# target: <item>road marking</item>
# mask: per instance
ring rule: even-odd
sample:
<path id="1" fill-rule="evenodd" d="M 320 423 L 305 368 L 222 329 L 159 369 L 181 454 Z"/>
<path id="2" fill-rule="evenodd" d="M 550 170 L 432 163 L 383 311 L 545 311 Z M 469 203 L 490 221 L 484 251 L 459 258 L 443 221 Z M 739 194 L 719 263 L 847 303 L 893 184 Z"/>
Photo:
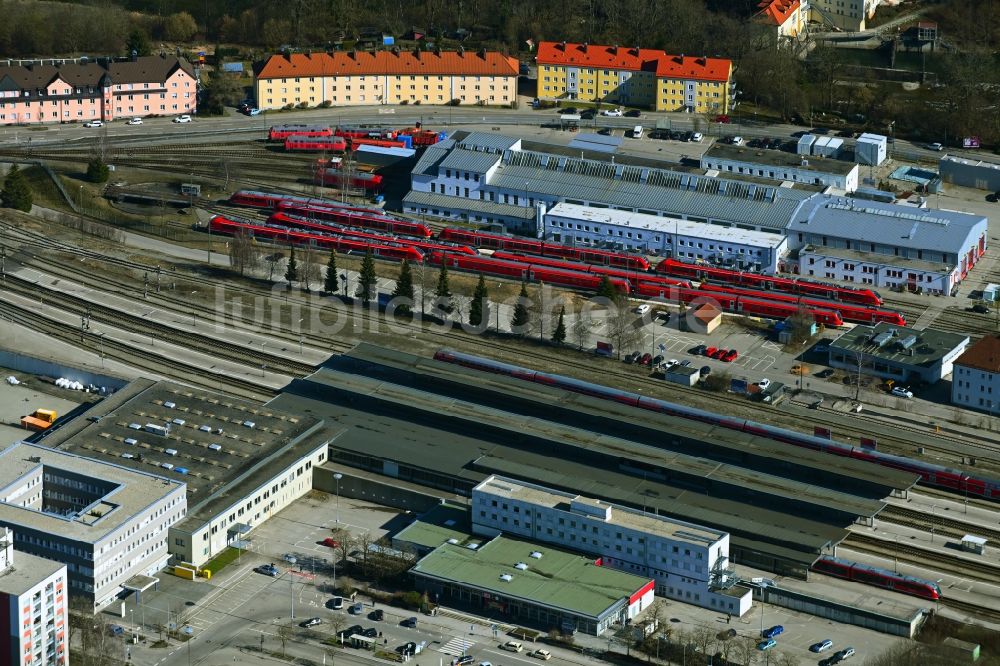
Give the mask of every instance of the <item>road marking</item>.
<path id="1" fill-rule="evenodd" d="M 464 637 L 455 637 L 437 649 L 442 653 L 457 656 L 461 656 L 468 653 L 469 650 L 475 643 Z"/>

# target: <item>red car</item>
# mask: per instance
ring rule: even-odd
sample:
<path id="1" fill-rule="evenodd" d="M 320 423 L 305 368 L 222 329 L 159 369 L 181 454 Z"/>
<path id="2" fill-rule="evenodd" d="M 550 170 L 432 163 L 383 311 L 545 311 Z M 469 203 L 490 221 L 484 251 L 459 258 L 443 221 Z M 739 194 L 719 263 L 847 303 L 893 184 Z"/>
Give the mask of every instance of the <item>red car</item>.
<path id="1" fill-rule="evenodd" d="M 719 351 L 717 347 L 709 347 L 703 351 L 704 356 L 705 356 L 714 358 L 715 354 Z"/>
<path id="2" fill-rule="evenodd" d="M 322 545 L 331 548 L 336 548 L 340 546 L 339 542 L 331 537 L 327 537 L 322 541 Z"/>
<path id="3" fill-rule="evenodd" d="M 721 360 L 728 363 L 733 362 L 738 356 L 738 350 L 732 349 L 722 356 Z"/>
<path id="4" fill-rule="evenodd" d="M 728 352 L 728 350 L 724 348 L 718 348 L 714 353 L 709 356 L 714 359 L 721 360 Z"/>
<path id="5" fill-rule="evenodd" d="M 729 124 L 731 121 L 728 115 L 722 114 L 724 115 L 719 115 L 715 117 L 715 122 L 723 124 Z"/>
<path id="6" fill-rule="evenodd" d="M 642 365 L 649 366 L 652 360 L 652 354 L 646 353 L 641 357 L 640 362 Z"/>

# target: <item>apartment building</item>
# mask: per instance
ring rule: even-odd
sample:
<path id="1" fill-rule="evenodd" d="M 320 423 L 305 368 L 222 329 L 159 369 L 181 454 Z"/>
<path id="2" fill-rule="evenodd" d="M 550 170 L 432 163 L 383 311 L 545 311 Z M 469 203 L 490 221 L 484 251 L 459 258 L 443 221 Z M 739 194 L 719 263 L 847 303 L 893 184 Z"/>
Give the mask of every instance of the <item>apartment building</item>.
<path id="1" fill-rule="evenodd" d="M 553 544 L 599 557 L 603 565 L 654 579 L 656 595 L 737 616 L 749 611 L 752 601 L 751 591 L 736 585 L 729 558 L 729 534 L 623 506 L 559 491 L 493 474 L 472 490 L 471 520 L 473 533 L 488 536 L 500 534 Z"/>
<path id="2" fill-rule="evenodd" d="M 277 109 L 294 106 L 329 107 L 412 104 L 510 106 L 516 101 L 519 64 L 516 58 L 490 51 L 410 51 L 394 50 L 273 55 L 255 68 L 255 91 L 257 106 L 261 109 Z"/>
<path id="3" fill-rule="evenodd" d="M 14 545 L 17 551 L 65 564 L 70 592 L 92 601 L 96 612 L 127 591 L 133 577 L 151 576 L 161 570 L 168 561 L 168 529 L 186 514 L 186 484 L 156 475 L 20 441 L 0 452 L 0 526 L 14 529 Z"/>
<path id="4" fill-rule="evenodd" d="M 809 0 L 809 10 L 811 14 L 811 20 L 836 29 L 853 32 L 867 30 L 867 21 L 873 17 L 877 8 L 883 0 Z"/>
<path id="5" fill-rule="evenodd" d="M 992 415 L 1000 411 L 1000 338 L 994 335 L 988 335 L 971 345 L 954 361 L 951 390 L 951 402 L 957 406 L 986 411 Z"/>
<path id="6" fill-rule="evenodd" d="M 758 16 L 765 24 L 774 28 L 778 44 L 793 40 L 805 31 L 808 11 L 801 0 L 761 0 L 758 6 L 759 12 Z"/>
<path id="7" fill-rule="evenodd" d="M 25 553 L 15 553 L 13 532 L 8 528 L 0 528 L 0 625 L 0 663 L 21 666 L 69 666 L 69 648 L 67 570 L 64 564 Z"/>
<path id="8" fill-rule="evenodd" d="M 131 58 L 127 60 L 78 58 L 73 60 L 7 61 L 0 68 L 0 125 L 82 122 L 93 120 L 111 121 L 122 118 L 159 116 L 195 113 L 197 106 L 197 80 L 191 64 L 180 58 L 162 55 Z"/>
<path id="9" fill-rule="evenodd" d="M 536 59 L 538 66 L 537 98 L 550 100 L 565 99 L 643 107 L 659 111 L 683 111 L 714 114 L 727 114 L 733 106 L 735 92 L 732 61 L 726 59 L 680 54 L 675 56 L 662 50 L 556 42 L 540 42 Z"/>

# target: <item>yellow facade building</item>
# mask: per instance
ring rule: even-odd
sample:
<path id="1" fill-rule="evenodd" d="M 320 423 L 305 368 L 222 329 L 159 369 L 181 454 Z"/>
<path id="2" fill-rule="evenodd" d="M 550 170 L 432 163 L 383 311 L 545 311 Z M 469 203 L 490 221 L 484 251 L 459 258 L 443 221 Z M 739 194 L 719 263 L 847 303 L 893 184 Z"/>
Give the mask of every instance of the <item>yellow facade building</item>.
<path id="1" fill-rule="evenodd" d="M 554 42 L 541 42 L 537 49 L 538 80 L 537 97 L 543 100 L 567 99 L 645 107 L 658 111 L 687 111 L 697 113 L 727 114 L 732 107 L 734 90 L 732 62 L 727 59 L 673 55 L 660 50 Z"/>
<path id="2" fill-rule="evenodd" d="M 440 105 L 457 102 L 462 105 L 510 106 L 516 99 L 519 64 L 517 59 L 495 52 L 396 51 L 358 51 L 280 55 L 272 56 L 255 70 L 255 92 L 257 107 L 263 110 L 305 105 L 310 107 L 333 106 L 420 104 Z"/>

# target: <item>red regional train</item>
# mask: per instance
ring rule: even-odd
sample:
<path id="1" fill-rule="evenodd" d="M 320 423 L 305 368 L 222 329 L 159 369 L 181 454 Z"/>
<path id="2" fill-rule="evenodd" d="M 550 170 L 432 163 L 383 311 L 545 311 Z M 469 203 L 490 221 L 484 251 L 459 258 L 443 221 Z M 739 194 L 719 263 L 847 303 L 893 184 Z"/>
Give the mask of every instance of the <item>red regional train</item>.
<path id="1" fill-rule="evenodd" d="M 479 247 L 497 250 L 507 250 L 513 252 L 580 260 L 586 262 L 646 271 L 650 269 L 650 264 L 644 257 L 607 250 L 551 243 L 532 238 L 454 228 L 449 227 L 442 230 L 439 235 L 440 238 Z"/>
<path id="2" fill-rule="evenodd" d="M 267 224 L 303 230 L 315 231 L 353 238 L 366 239 L 377 242 L 390 242 L 413 247 L 420 249 L 424 253 L 435 250 L 461 254 L 475 255 L 476 251 L 469 247 L 443 242 L 428 241 L 422 238 L 407 236 L 386 235 L 371 231 L 330 223 L 319 222 L 297 215 L 290 215 L 283 212 L 273 213 L 268 219 Z"/>
<path id="3" fill-rule="evenodd" d="M 298 135 L 287 136 L 284 142 L 284 149 L 287 151 L 304 152 L 321 152 L 321 151 L 342 153 L 346 151 L 348 147 L 347 141 L 341 137 L 332 137 L 328 136 L 314 137 Z"/>
<path id="4" fill-rule="evenodd" d="M 429 263 L 437 264 L 446 263 L 449 269 L 456 269 L 490 275 L 508 277 L 523 281 L 536 281 L 558 286 L 589 290 L 596 290 L 601 282 L 601 276 L 592 274 L 545 267 L 539 267 L 519 262 L 501 260 L 479 255 L 459 255 L 449 252 L 433 251 L 428 258 Z M 617 290 L 627 293 L 629 289 L 628 282 L 612 277 L 610 281 Z"/>
<path id="5" fill-rule="evenodd" d="M 375 128 L 351 127 L 338 126 L 333 131 L 333 135 L 343 137 L 350 139 L 383 139 L 394 140 L 398 136 L 398 132 L 394 130 L 387 130 Z"/>
<path id="6" fill-rule="evenodd" d="M 314 179 L 317 184 L 330 187 L 342 187 L 347 182 L 350 187 L 360 188 L 366 190 L 380 190 L 383 186 L 383 176 L 376 174 L 357 172 L 352 175 L 348 175 L 343 172 L 336 169 L 321 169 L 316 174 Z"/>
<path id="7" fill-rule="evenodd" d="M 283 141 L 289 137 L 293 136 L 316 137 L 329 137 L 334 136 L 333 130 L 329 126 L 285 124 L 287 125 L 272 126 L 269 131 L 268 140 L 273 141 Z"/>
<path id="8" fill-rule="evenodd" d="M 962 471 L 923 461 L 839 442 L 731 416 L 715 413 L 572 378 L 538 371 L 451 350 L 442 349 L 434 355 L 435 360 L 458 364 L 485 372 L 502 374 L 524 380 L 613 401 L 643 409 L 751 434 L 795 446 L 865 461 L 915 474 L 925 484 L 988 499 L 1000 500 L 1000 480 L 986 477 L 974 477 Z"/>
<path id="9" fill-rule="evenodd" d="M 508 252 L 503 250 L 496 250 L 490 255 L 495 258 L 551 267 L 606 275 L 621 278 L 634 283 L 637 278 L 646 282 L 660 284 L 667 286 L 678 286 L 691 287 L 690 282 L 645 272 L 613 267 L 605 265 L 581 263 L 555 258 Z"/>
<path id="10" fill-rule="evenodd" d="M 323 205 L 304 205 L 297 202 L 280 202 L 277 207 L 278 211 L 309 219 L 321 220 L 349 226 L 380 230 L 392 233 L 428 238 L 433 236 L 431 229 L 423 223 L 397 219 L 383 214 L 374 214 L 362 211 L 354 211 Z"/>
<path id="11" fill-rule="evenodd" d="M 820 573 L 887 589 L 902 593 L 935 601 L 939 599 L 941 594 L 940 587 L 934 582 L 910 576 L 902 575 L 891 571 L 830 556 L 822 556 L 812 565 L 811 569 Z"/>
<path id="12" fill-rule="evenodd" d="M 371 206 L 345 204 L 328 199 L 297 196 L 246 190 L 240 190 L 231 195 L 230 200 L 231 204 L 264 209 L 278 209 L 282 203 L 299 205 L 318 206 L 359 212 L 391 218 L 382 208 Z"/>
<path id="13" fill-rule="evenodd" d="M 713 293 L 723 293 L 782 302 L 801 304 L 807 306 L 839 312 L 844 321 L 867 324 L 886 322 L 901 326 L 906 326 L 905 318 L 898 312 L 883 310 L 876 308 L 818 299 L 771 291 L 764 291 L 721 285 L 702 283 L 700 287 L 702 291 Z"/>
<path id="14" fill-rule="evenodd" d="M 209 224 L 212 232 L 221 234 L 234 235 L 243 230 L 255 237 L 269 239 L 282 243 L 291 243 L 299 245 L 307 245 L 323 248 L 332 248 L 343 253 L 365 253 L 370 250 L 374 256 L 387 259 L 400 260 L 406 259 L 412 262 L 422 263 L 424 256 L 417 248 L 407 245 L 385 242 L 376 242 L 371 240 L 292 230 L 287 228 L 233 220 L 216 215 L 210 218 Z"/>
<path id="15" fill-rule="evenodd" d="M 844 287 L 796 278 L 784 278 L 678 261 L 674 259 L 664 259 L 655 266 L 656 272 L 675 276 L 691 278 L 701 281 L 706 280 L 728 284 L 740 285 L 754 288 L 800 294 L 864 305 L 881 306 L 883 301 L 877 293 L 869 289 Z"/>

